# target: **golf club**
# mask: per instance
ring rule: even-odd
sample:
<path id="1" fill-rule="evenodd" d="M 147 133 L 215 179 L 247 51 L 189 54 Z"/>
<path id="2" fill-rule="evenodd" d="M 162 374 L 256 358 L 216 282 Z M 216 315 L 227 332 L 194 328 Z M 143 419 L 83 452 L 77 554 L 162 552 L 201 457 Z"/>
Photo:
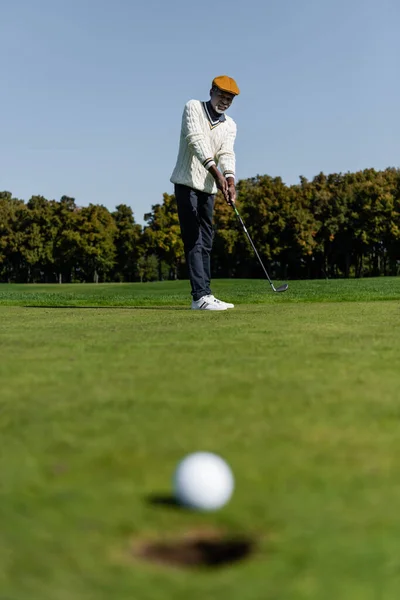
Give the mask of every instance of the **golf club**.
<path id="1" fill-rule="evenodd" d="M 277 288 L 276 289 L 274 285 L 270 278 L 266 269 L 263 264 L 251 238 L 243 221 L 234 203 L 230 203 L 234 210 L 237 217 L 240 222 L 245 233 L 254 251 L 254 252 L 258 259 L 270 284 L 274 292 L 284 292 L 288 289 L 288 285 L 286 282 Z"/>

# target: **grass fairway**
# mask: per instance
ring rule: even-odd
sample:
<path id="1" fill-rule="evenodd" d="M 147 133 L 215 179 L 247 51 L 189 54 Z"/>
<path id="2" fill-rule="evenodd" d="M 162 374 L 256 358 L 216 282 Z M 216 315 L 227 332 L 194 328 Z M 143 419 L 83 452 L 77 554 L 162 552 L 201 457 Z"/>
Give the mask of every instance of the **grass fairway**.
<path id="1" fill-rule="evenodd" d="M 0 598 L 6 600 L 247 600 L 399 600 L 400 589 L 400 278 L 355 281 L 291 282 L 287 294 L 272 294 L 264 281 L 215 281 L 215 294 L 238 304 L 234 310 L 215 313 L 188 311 L 187 282 L 132 285 L 0 286 L 0 472 Z M 256 537 L 259 550 L 247 560 L 225 568 L 185 570 L 139 562 L 132 553 L 137 542 L 210 529 Z M 224 455 L 234 471 L 237 486 L 232 501 L 219 513 L 198 514 L 150 502 L 153 496 L 170 494 L 170 479 L 176 463 L 184 454 L 203 448 Z"/>

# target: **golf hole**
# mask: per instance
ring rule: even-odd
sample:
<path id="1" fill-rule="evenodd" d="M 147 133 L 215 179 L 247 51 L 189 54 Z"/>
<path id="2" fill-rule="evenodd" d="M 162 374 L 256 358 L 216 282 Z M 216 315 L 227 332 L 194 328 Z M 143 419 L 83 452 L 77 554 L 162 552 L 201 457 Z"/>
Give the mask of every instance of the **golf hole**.
<path id="1" fill-rule="evenodd" d="M 255 552 L 255 541 L 250 538 L 242 536 L 235 537 L 227 536 L 217 532 L 197 532 L 183 537 L 167 540 L 142 542 L 134 551 L 135 556 L 142 560 L 161 565 L 182 568 L 219 568 L 248 559 Z"/>

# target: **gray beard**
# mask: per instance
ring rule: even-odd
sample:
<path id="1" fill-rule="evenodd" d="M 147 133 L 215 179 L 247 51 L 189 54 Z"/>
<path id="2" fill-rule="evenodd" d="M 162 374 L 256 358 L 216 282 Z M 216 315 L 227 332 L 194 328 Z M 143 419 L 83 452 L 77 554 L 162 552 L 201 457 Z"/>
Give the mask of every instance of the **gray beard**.
<path id="1" fill-rule="evenodd" d="M 218 115 L 224 114 L 225 110 L 221 110 L 216 107 L 212 104 L 212 101 L 211 103 L 212 109 L 218 114 L 220 114 Z"/>

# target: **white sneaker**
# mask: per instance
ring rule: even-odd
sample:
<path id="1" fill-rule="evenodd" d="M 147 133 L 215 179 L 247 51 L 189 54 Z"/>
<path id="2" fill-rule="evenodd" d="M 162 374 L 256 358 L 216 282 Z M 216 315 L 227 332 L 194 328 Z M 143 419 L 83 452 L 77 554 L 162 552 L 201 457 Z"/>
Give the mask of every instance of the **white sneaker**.
<path id="1" fill-rule="evenodd" d="M 210 295 L 209 298 L 211 298 L 215 303 L 225 305 L 227 309 L 229 309 L 234 308 L 234 304 L 221 301 L 213 296 L 214 295 Z"/>
<path id="2" fill-rule="evenodd" d="M 223 303 L 215 301 L 214 297 L 207 295 L 196 301 L 192 300 L 191 309 L 194 310 L 227 310 L 227 306 Z"/>

